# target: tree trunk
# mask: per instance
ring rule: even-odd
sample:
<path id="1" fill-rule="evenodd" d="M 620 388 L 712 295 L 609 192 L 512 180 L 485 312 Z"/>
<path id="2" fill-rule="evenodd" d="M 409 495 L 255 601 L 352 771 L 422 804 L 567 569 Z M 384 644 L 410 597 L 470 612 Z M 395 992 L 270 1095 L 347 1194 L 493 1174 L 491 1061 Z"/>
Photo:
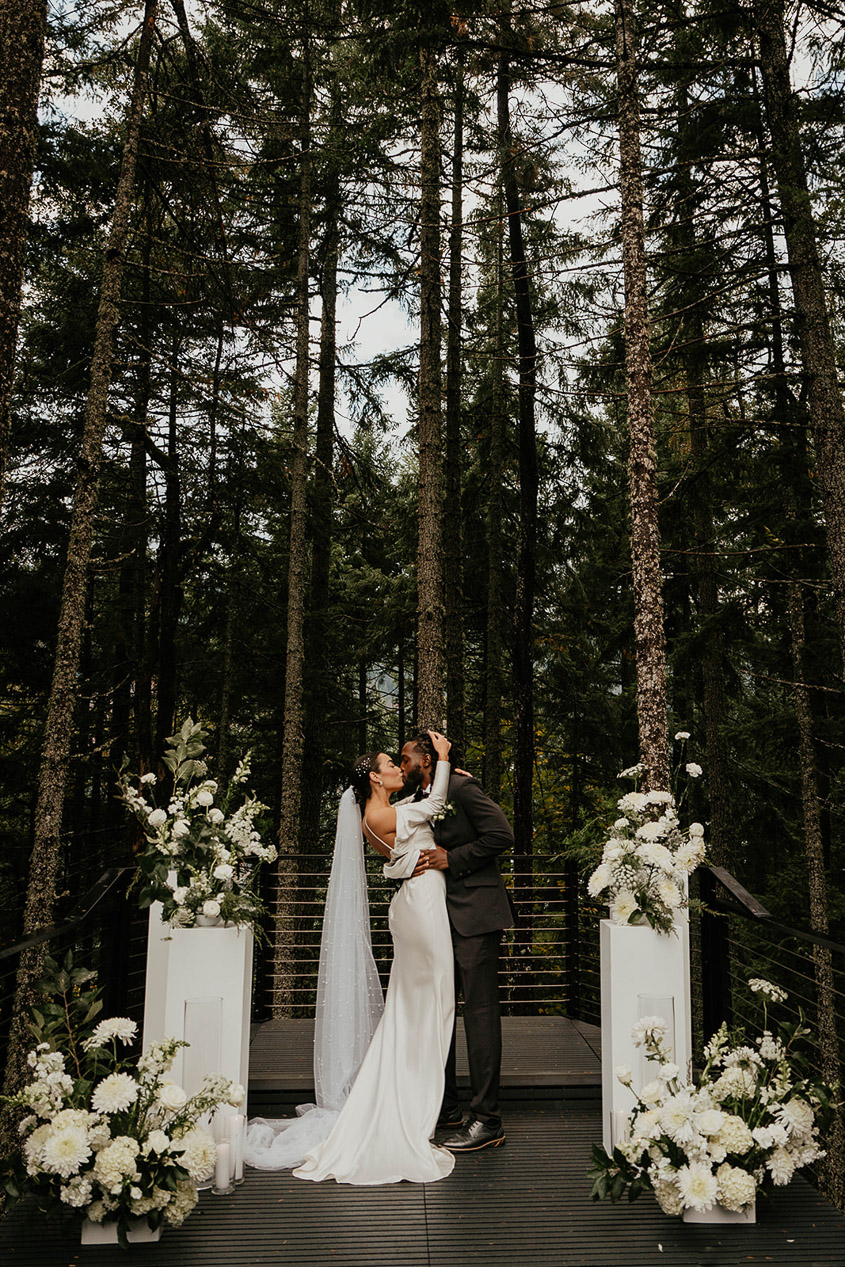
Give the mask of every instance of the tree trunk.
<path id="1" fill-rule="evenodd" d="M 165 510 L 161 549 L 158 660 L 158 679 L 155 752 L 160 763 L 167 738 L 173 734 L 177 701 L 177 659 L 176 640 L 183 595 L 180 578 L 181 528 L 181 484 L 178 459 L 177 428 L 178 407 L 177 382 L 178 345 L 174 344 L 171 354 L 172 360 L 168 428 L 168 450 L 163 468 L 165 483 Z M 164 779 L 167 774 L 166 767 L 159 765 L 159 778 Z"/>
<path id="2" fill-rule="evenodd" d="M 440 358 L 441 326 L 440 233 L 440 97 L 437 79 L 437 56 L 430 48 L 423 48 L 420 55 L 421 69 L 420 335 L 418 443 L 419 447 L 417 588 L 418 596 L 417 677 L 417 729 L 442 728 L 444 721 L 443 568 L 441 536 L 442 493 L 441 381 Z"/>
<path id="3" fill-rule="evenodd" d="M 119 301 L 132 206 L 136 164 L 156 10 L 157 0 L 147 0 L 128 116 L 126 136 L 112 224 L 107 243 L 84 424 L 59 617 L 56 656 L 48 707 L 39 783 L 35 833 L 24 917 L 24 937 L 50 924 L 53 914 L 63 806 L 84 617 L 88 567 L 92 547 L 115 333 L 120 318 Z M 43 970 L 44 945 L 25 951 L 20 959 L 5 1082 L 5 1094 L 11 1094 L 19 1085 L 23 1073 L 29 1009 L 33 1001 L 33 985 Z"/>
<path id="4" fill-rule="evenodd" d="M 37 139 L 37 109 L 43 62 L 47 9 L 46 0 L 2 0 L 0 11 L 0 504 L 3 498 L 10 443 L 11 401 L 28 229 L 28 212 Z"/>
<path id="5" fill-rule="evenodd" d="M 760 48 L 760 60 L 773 165 L 778 189 L 795 307 L 795 321 L 807 391 L 807 402 L 825 518 L 826 534 L 837 615 L 842 668 L 845 673 L 845 412 L 837 376 L 836 351 L 830 323 L 807 176 L 801 145 L 795 98 L 791 87 L 785 34 L 783 0 L 758 0 L 754 10 Z"/>
<path id="6" fill-rule="evenodd" d="M 501 734 L 504 648 L 503 629 L 504 607 L 503 564 L 503 535 L 505 442 L 503 305 L 503 245 L 504 223 L 500 190 L 497 199 L 499 213 L 496 252 L 496 306 L 494 319 L 488 476 L 487 535 L 487 591 L 485 657 L 484 760 L 483 774 L 485 791 L 496 801 L 500 801 L 502 780 L 502 738 Z"/>
<path id="7" fill-rule="evenodd" d="M 793 700 L 798 732 L 798 750 L 812 931 L 821 936 L 828 935 L 828 908 L 819 793 L 818 789 L 809 691 L 806 683 L 804 603 L 799 582 L 794 578 L 788 583 L 788 608 L 794 685 Z M 815 945 L 813 954 L 817 1001 L 817 1020 L 823 1076 L 832 1085 L 840 1079 L 839 1045 L 836 1024 L 836 995 L 831 954 L 828 947 Z M 845 1133 L 841 1108 L 826 1143 L 827 1155 L 823 1164 L 826 1195 L 841 1209 L 845 1195 Z"/>
<path id="8" fill-rule="evenodd" d="M 616 43 L 619 131 L 622 253 L 625 285 L 625 332 L 630 496 L 639 736 L 644 790 L 668 790 L 670 778 L 667 730 L 666 674 L 657 500 L 656 452 L 651 395 L 651 368 L 643 210 L 643 190 L 634 23 L 631 0 L 616 0 Z"/>
<path id="9" fill-rule="evenodd" d="M 288 579 L 286 661 L 279 844 L 277 905 L 275 916 L 274 951 L 273 1017 L 290 1015 L 294 1006 L 295 946 L 295 892 L 300 832 L 301 779 L 304 735 L 303 710 L 305 646 L 304 639 L 305 596 L 308 577 L 307 502 L 309 361 L 310 244 L 311 224 L 311 56 L 306 5 L 303 67 L 297 292 L 297 325 Z"/>
<path id="10" fill-rule="evenodd" d="M 444 557 L 446 692 L 449 737 L 461 752 L 465 747 L 465 685 L 464 662 L 462 514 L 461 497 L 462 467 L 461 421 L 462 361 L 462 258 L 463 232 L 462 185 L 463 177 L 463 101 L 464 85 L 463 50 L 459 47 L 455 91 L 452 176 L 452 208 L 449 247 L 450 266 L 449 281 L 446 378 L 446 424 L 443 551 Z"/>
<path id="11" fill-rule="evenodd" d="M 533 783 L 535 755 L 533 693 L 533 624 L 537 530 L 538 468 L 534 410 L 536 383 L 536 344 L 528 270 L 523 235 L 523 214 L 515 168 L 516 147 L 511 132 L 509 96 L 510 90 L 510 57 L 504 49 L 499 56 L 497 79 L 497 116 L 501 171 L 509 235 L 509 249 L 516 314 L 519 361 L 518 409 L 519 413 L 518 441 L 520 493 L 516 591 L 514 614 L 512 668 L 514 698 L 514 895 L 522 917 L 517 935 L 517 952 L 526 974 L 532 951 L 534 886 L 533 881 Z M 507 47 L 511 32 L 509 4 L 502 20 L 502 45 Z M 525 988 L 530 988 L 530 977 L 524 977 Z"/>

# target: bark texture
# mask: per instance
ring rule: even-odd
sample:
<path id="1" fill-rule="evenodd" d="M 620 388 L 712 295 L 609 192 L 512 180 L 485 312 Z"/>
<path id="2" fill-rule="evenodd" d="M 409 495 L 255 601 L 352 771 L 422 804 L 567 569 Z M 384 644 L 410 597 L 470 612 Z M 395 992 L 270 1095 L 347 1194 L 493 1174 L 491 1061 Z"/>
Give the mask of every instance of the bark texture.
<path id="1" fill-rule="evenodd" d="M 94 530 L 115 333 L 120 319 L 120 293 L 132 210 L 137 156 L 158 0 L 146 0 L 113 218 L 106 248 L 88 394 L 86 405 L 59 618 L 55 664 L 48 705 L 23 932 L 26 936 L 51 923 L 60 855 L 62 814 L 75 700 L 77 696 L 79 657 L 85 621 L 85 603 Z M 25 1025 L 32 999 L 32 984 L 41 974 L 45 949 L 42 945 L 23 953 L 20 961 L 5 1083 L 7 1095 L 18 1085 L 24 1069 Z"/>
<path id="2" fill-rule="evenodd" d="M 782 216 L 795 309 L 795 326 L 799 341 L 815 455 L 825 517 L 826 535 L 838 623 L 843 674 L 845 670 L 845 413 L 837 373 L 836 358 L 804 156 L 802 150 L 796 102 L 790 82 L 782 0 L 759 0 L 754 9 L 758 37 L 766 113 L 771 139 L 771 152 Z"/>
<path id="3" fill-rule="evenodd" d="M 625 332 L 627 407 L 629 440 L 629 485 L 634 601 L 634 626 L 637 666 L 637 704 L 641 760 L 644 766 L 643 783 L 644 790 L 668 790 L 670 776 L 667 729 L 666 674 L 661 566 L 659 552 L 656 452 L 651 391 L 651 368 L 643 207 L 643 188 L 634 21 L 630 0 L 616 0 L 616 53 L 620 158 L 621 227 L 625 293 Z"/>
<path id="4" fill-rule="evenodd" d="M 310 260 L 311 211 L 311 92 L 310 49 L 307 34 L 303 63 L 302 146 L 299 197 L 299 232 L 297 289 L 297 328 L 288 579 L 286 664 L 279 843 L 277 904 L 275 914 L 273 1004 L 273 1017 L 290 1015 L 294 1004 L 295 943 L 295 892 L 299 843 L 301 784 L 304 736 L 305 599 L 308 574 L 307 507 Z"/>
<path id="5" fill-rule="evenodd" d="M 533 837 L 534 833 L 533 782 L 535 752 L 533 686 L 533 627 L 537 531 L 538 463 L 535 427 L 536 360 L 537 356 L 528 267 L 523 234 L 523 213 L 516 170 L 517 151 L 512 134 L 510 116 L 510 58 L 506 50 L 511 40 L 509 5 L 502 22 L 502 43 L 497 76 L 497 117 L 502 183 L 507 214 L 510 265 L 516 315 L 519 364 L 518 401 L 519 526 L 513 635 L 512 668 L 514 703 L 514 897 L 523 913 L 516 943 L 517 954 L 528 962 L 532 951 L 533 869 Z"/>
<path id="6" fill-rule="evenodd" d="M 502 780 L 502 714 L 504 645 L 503 632 L 503 533 L 502 529 L 505 452 L 503 302 L 503 245 L 504 223 L 501 193 L 498 194 L 499 216 L 495 266 L 496 276 L 488 474 L 487 535 L 487 588 L 485 666 L 484 749 L 484 788 L 494 800 L 500 801 Z"/>
<path id="7" fill-rule="evenodd" d="M 446 694 L 449 737 L 460 751 L 465 748 L 465 686 L 464 663 L 462 513 L 461 499 L 462 471 L 461 414 L 462 360 L 463 130 L 463 101 L 464 83 L 462 50 L 459 49 L 459 60 L 456 77 L 454 111 L 451 221 L 449 241 L 449 279 L 446 384 L 444 543 Z"/>
<path id="8" fill-rule="evenodd" d="M 418 670 L 416 680 L 418 729 L 442 728 L 444 721 L 443 569 L 441 519 L 443 508 L 443 477 L 440 346 L 441 338 L 440 129 L 440 99 L 437 56 L 430 48 L 420 50 L 421 76 L 420 331 L 418 447 L 418 539 L 417 570 L 418 608 L 417 631 Z"/>
<path id="9" fill-rule="evenodd" d="M 28 213 L 37 137 L 37 110 L 43 62 L 47 7 L 46 0 L 0 0 L 0 503 L 3 497 L 10 444 L 11 401 L 28 228 Z"/>

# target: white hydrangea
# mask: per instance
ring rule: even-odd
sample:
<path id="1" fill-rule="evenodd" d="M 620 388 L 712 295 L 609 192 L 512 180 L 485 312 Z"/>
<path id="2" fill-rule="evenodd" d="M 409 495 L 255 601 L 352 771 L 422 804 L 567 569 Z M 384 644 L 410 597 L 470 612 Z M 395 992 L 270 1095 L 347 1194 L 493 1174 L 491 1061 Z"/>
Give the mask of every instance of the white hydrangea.
<path id="1" fill-rule="evenodd" d="M 198 1200 L 197 1188 L 189 1180 L 177 1185 L 177 1190 L 169 1202 L 164 1208 L 164 1218 L 169 1225 L 176 1227 L 180 1226 L 192 1211 Z"/>
<path id="2" fill-rule="evenodd" d="M 76 1175 L 71 1178 L 67 1184 L 61 1186 L 59 1195 L 62 1202 L 74 1208 L 82 1208 L 88 1205 L 91 1201 L 93 1193 L 93 1187 L 90 1179 L 85 1176 Z"/>
<path id="3" fill-rule="evenodd" d="M 663 1212 L 668 1215 L 675 1216 L 680 1215 L 684 1207 L 684 1202 L 677 1182 L 668 1178 L 657 1178 L 653 1184 L 654 1194 Z"/>
<path id="4" fill-rule="evenodd" d="M 716 1175 L 718 1187 L 718 1198 L 723 1207 L 730 1211 L 739 1212 L 755 1199 L 757 1186 L 754 1176 L 738 1167 L 734 1167 L 727 1163 L 723 1163 L 717 1168 Z"/>
<path id="5" fill-rule="evenodd" d="M 728 1154 L 741 1155 L 747 1152 L 753 1147 L 754 1141 L 750 1128 L 737 1114 L 727 1114 L 718 1135 L 718 1141 L 726 1150 Z"/>
<path id="6" fill-rule="evenodd" d="M 141 1176 L 137 1170 L 136 1161 L 138 1154 L 138 1142 L 129 1136 L 118 1136 L 97 1154 L 93 1169 L 93 1174 L 105 1193 L 117 1194 L 121 1192 L 126 1181 L 137 1181 Z"/>

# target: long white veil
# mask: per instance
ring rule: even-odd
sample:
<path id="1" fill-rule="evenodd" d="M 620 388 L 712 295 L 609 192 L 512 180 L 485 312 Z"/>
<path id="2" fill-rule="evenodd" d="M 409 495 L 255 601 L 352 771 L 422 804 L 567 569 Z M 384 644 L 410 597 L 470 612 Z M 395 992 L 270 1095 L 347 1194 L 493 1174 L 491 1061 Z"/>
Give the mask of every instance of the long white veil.
<path id="1" fill-rule="evenodd" d="M 296 1118 L 271 1121 L 259 1118 L 249 1122 L 244 1160 L 256 1168 L 273 1169 L 293 1167 L 328 1136 L 351 1087 L 383 1011 L 383 996 L 372 952 L 361 816 L 351 787 L 344 792 L 339 805 L 334 853 L 325 906 L 318 973 L 314 1049 L 314 1072 L 316 1105 L 298 1105 Z"/>

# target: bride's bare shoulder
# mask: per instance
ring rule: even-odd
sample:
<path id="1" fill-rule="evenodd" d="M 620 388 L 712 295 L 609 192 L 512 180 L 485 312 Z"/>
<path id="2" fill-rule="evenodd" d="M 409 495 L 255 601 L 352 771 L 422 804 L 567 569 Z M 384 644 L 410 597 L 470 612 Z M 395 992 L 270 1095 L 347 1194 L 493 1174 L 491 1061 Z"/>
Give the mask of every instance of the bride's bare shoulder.
<path id="1" fill-rule="evenodd" d="M 373 831 L 381 835 L 396 833 L 396 811 L 393 806 L 387 805 L 367 812 L 366 821 Z"/>

